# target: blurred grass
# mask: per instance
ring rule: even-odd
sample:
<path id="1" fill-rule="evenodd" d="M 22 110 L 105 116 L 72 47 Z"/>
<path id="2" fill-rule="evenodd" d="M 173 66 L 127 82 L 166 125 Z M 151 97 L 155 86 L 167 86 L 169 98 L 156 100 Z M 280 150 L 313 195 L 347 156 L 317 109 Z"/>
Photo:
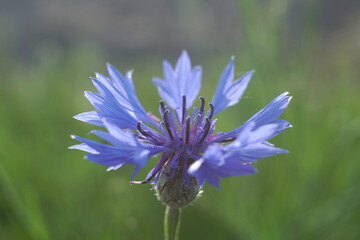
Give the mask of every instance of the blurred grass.
<path id="1" fill-rule="evenodd" d="M 316 19 L 317 7 L 308 0 L 310 15 L 303 29 L 305 38 L 300 43 L 299 48 L 289 52 L 283 52 L 284 39 L 278 36 L 286 19 L 287 7 L 284 1 L 271 1 L 269 7 L 257 1 L 240 1 L 239 13 L 243 18 L 247 39 L 234 54 L 236 58 L 237 76 L 248 69 L 256 69 L 256 73 L 242 101 L 236 106 L 220 114 L 217 129 L 223 131 L 236 127 L 280 93 L 288 91 L 295 97 L 283 117 L 295 125 L 272 141 L 278 146 L 290 150 L 290 154 L 264 159 L 256 165 L 261 173 L 251 176 L 223 179 L 221 191 L 206 185 L 203 196 L 183 212 L 181 239 L 358 239 L 360 235 L 360 199 L 358 170 L 360 166 L 360 106 L 358 58 L 350 46 L 356 42 L 351 30 L 342 33 L 348 37 L 335 37 L 324 42 L 319 35 L 320 29 L 311 19 Z M 0 126 L 0 239 L 161 239 L 164 207 L 157 201 L 147 185 L 130 186 L 128 182 L 132 167 L 125 167 L 115 172 L 106 172 L 104 167 L 82 160 L 84 153 L 65 149 L 74 143 L 68 136 L 75 133 L 83 136 L 94 127 L 71 119 L 73 115 L 92 109 L 83 96 L 83 90 L 94 90 L 86 76 L 93 76 L 94 71 L 105 72 L 105 62 L 109 61 L 123 71 L 134 67 L 134 79 L 139 97 L 147 110 L 157 113 L 158 98 L 155 87 L 151 86 L 150 76 L 161 76 L 161 60 L 147 55 L 129 60 L 123 57 L 112 59 L 91 43 L 82 43 L 64 51 L 50 42 L 36 49 L 39 58 L 28 66 L 11 59 L 10 53 L 1 55 Z M 204 65 L 203 95 L 209 100 L 215 88 L 218 77 L 230 56 L 220 54 L 211 58 L 193 57 L 193 63 Z M 139 180 L 149 170 L 150 166 L 138 175 Z M 162 56 L 174 60 L 177 56 Z"/>

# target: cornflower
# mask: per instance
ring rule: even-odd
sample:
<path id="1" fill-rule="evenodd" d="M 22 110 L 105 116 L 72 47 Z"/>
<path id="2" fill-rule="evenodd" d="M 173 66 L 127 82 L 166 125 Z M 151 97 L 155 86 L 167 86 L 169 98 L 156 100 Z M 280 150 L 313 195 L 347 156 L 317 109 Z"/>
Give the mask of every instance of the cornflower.
<path id="1" fill-rule="evenodd" d="M 123 75 L 108 63 L 107 67 L 109 78 L 99 73 L 91 80 L 99 93 L 85 92 L 85 96 L 97 111 L 86 112 L 75 116 L 73 118 L 104 128 L 108 131 L 96 130 L 90 131 L 110 144 L 105 144 L 77 136 L 71 136 L 82 143 L 69 148 L 87 151 L 86 159 L 102 165 L 108 166 L 108 170 L 115 170 L 126 164 L 136 165 L 132 178 L 147 164 L 150 158 L 161 153 L 160 158 L 143 181 L 131 181 L 130 184 L 142 184 L 149 183 L 156 189 L 159 199 L 168 206 L 172 218 L 179 218 L 179 209 L 188 205 L 196 198 L 205 182 L 219 188 L 220 177 L 239 176 L 256 173 L 256 169 L 251 165 L 259 159 L 282 153 L 288 152 L 276 147 L 267 141 L 291 126 L 289 121 L 278 119 L 288 105 L 291 98 L 287 92 L 279 95 L 242 125 L 232 131 L 215 133 L 216 116 L 225 109 L 236 104 L 242 96 L 254 72 L 250 71 L 234 81 L 234 58 L 231 58 L 229 63 L 221 74 L 217 88 L 211 102 L 207 105 L 204 97 L 199 97 L 197 107 L 192 107 L 201 88 L 202 71 L 201 67 L 197 66 L 193 68 L 187 52 L 183 51 L 174 69 L 168 61 L 163 62 L 164 79 L 154 78 L 153 83 L 157 86 L 159 94 L 162 99 L 159 105 L 159 118 L 152 114 L 146 112 L 140 103 L 136 94 L 132 78 L 132 70 Z M 176 231 L 176 226 L 170 226 L 172 232 Z"/>

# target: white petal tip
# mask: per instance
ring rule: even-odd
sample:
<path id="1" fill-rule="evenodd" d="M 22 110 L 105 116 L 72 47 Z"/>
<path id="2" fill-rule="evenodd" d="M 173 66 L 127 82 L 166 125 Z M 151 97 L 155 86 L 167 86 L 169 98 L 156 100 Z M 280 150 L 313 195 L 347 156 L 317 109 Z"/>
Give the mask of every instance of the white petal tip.
<path id="1" fill-rule="evenodd" d="M 188 170 L 188 173 L 191 175 L 198 171 L 199 167 L 200 168 L 204 161 L 204 159 L 200 159 L 196 161 L 192 164 L 190 166 Z"/>

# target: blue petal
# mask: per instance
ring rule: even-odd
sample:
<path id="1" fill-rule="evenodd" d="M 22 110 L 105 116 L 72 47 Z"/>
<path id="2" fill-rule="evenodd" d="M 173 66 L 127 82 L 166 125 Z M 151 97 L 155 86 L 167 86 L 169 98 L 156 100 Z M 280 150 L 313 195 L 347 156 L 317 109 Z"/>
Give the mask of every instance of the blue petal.
<path id="1" fill-rule="evenodd" d="M 137 140 L 136 139 L 132 132 L 130 131 L 120 129 L 118 126 L 111 121 L 108 120 L 104 118 L 102 120 L 106 128 L 112 136 L 118 140 L 120 142 L 127 144 L 136 145 Z"/>
<path id="2" fill-rule="evenodd" d="M 288 151 L 284 149 L 273 147 L 267 144 L 261 143 L 257 143 L 255 144 L 251 144 L 245 147 L 238 148 L 228 152 L 225 157 L 227 158 L 231 158 L 235 160 L 246 162 L 256 162 L 256 160 L 263 158 L 269 157 L 277 154 L 281 154 L 288 153 Z"/>
<path id="3" fill-rule="evenodd" d="M 109 167 L 127 163 L 130 164 L 134 164 L 131 156 L 131 152 L 125 149 L 121 149 L 91 140 L 75 136 L 74 135 L 74 139 L 83 142 L 82 147 L 76 147 L 80 145 L 73 146 L 72 149 L 78 149 L 89 153 L 85 156 L 88 160 L 99 164 L 104 165 Z M 88 146 L 88 148 L 83 147 L 84 144 Z M 87 149 L 92 149 L 91 152 Z"/>
<path id="4" fill-rule="evenodd" d="M 256 169 L 251 166 L 252 165 L 245 164 L 232 158 L 227 158 L 221 146 L 213 145 L 206 150 L 202 158 L 194 162 L 189 168 L 188 173 L 196 178 L 199 184 L 199 185 L 203 185 L 205 181 L 210 184 L 218 188 L 219 188 L 220 177 L 239 176 L 256 173 Z"/>
<path id="5" fill-rule="evenodd" d="M 249 163 L 254 162 L 258 159 L 272 156 L 276 154 L 285 153 L 289 152 L 283 149 L 277 148 L 267 143 L 267 140 L 271 138 L 279 132 L 283 130 L 284 126 L 287 122 L 282 120 L 275 123 L 262 125 L 258 127 L 255 122 L 251 122 L 243 126 L 235 141 L 228 145 L 222 146 L 216 144 L 209 147 L 204 153 L 201 159 L 194 162 L 190 167 L 188 172 L 193 176 L 195 176 L 200 185 L 206 182 L 219 188 L 220 177 L 238 176 L 255 173 L 256 169 L 252 167 Z"/>
<path id="6" fill-rule="evenodd" d="M 140 103 L 136 94 L 135 89 L 132 78 L 132 71 L 128 71 L 125 76 L 122 76 L 120 72 L 116 68 L 109 64 L 107 64 L 108 71 L 111 79 L 113 83 L 112 88 L 108 89 L 114 89 L 114 92 L 118 93 L 115 95 L 119 102 L 128 109 L 139 119 L 150 124 L 154 124 L 154 120 L 150 118 L 146 111 L 145 111 Z"/>
<path id="7" fill-rule="evenodd" d="M 103 127 L 103 122 L 102 124 L 101 118 L 98 113 L 97 111 L 92 111 L 88 112 L 85 112 L 74 116 L 75 119 L 88 123 L 102 127 Z"/>
<path id="8" fill-rule="evenodd" d="M 277 124 L 278 124 L 278 126 L 276 130 L 271 137 L 268 138 L 270 139 L 276 136 L 288 128 L 289 128 L 293 126 L 287 121 L 282 119 L 278 119 L 273 121 L 270 123 Z"/>
<path id="9" fill-rule="evenodd" d="M 132 80 L 130 71 L 124 76 L 108 63 L 107 67 L 110 75 L 110 79 L 101 74 L 97 73 L 95 78 L 92 79 L 94 85 L 97 89 L 99 93 L 85 92 L 85 95 L 98 112 L 94 111 L 77 115 L 75 117 L 76 119 L 96 125 L 103 126 L 101 118 L 106 118 L 111 120 L 120 128 L 136 129 L 136 124 L 140 121 L 156 126 L 157 124 L 146 112 L 141 105 L 136 95 L 134 86 Z"/>
<path id="10" fill-rule="evenodd" d="M 120 104 L 112 94 L 111 92 L 106 89 L 104 85 L 102 85 L 98 80 L 93 80 L 94 84 L 97 88 L 101 89 L 102 94 L 93 93 L 91 92 L 85 92 L 85 96 L 98 111 L 98 115 L 104 118 L 112 119 L 120 128 L 125 128 L 136 129 L 136 125 L 139 120 Z"/>
<path id="11" fill-rule="evenodd" d="M 127 142 L 122 140 L 118 139 L 112 135 L 107 132 L 106 132 L 99 130 L 92 130 L 91 133 L 105 140 L 115 146 L 120 147 L 126 147 L 130 145 L 134 145 L 133 143 L 133 139 L 131 138 L 129 138 Z"/>
<path id="12" fill-rule="evenodd" d="M 287 96 L 289 92 L 285 92 L 274 99 L 264 108 L 251 117 L 247 122 L 256 122 L 257 125 L 262 125 L 277 120 L 286 108 L 288 105 L 292 97 L 291 96 Z"/>
<path id="13" fill-rule="evenodd" d="M 167 103 L 171 108 L 178 110 L 182 108 L 182 95 L 186 95 L 186 106 L 188 110 L 191 107 L 200 90 L 201 85 L 201 81 L 202 71 L 200 67 L 196 67 L 192 68 L 191 64 L 190 59 L 186 51 L 183 51 L 177 62 L 175 69 L 174 70 L 166 60 L 163 65 L 164 79 L 157 78 L 153 78 L 153 82 L 158 88 L 159 94 Z"/>
<path id="14" fill-rule="evenodd" d="M 141 144 L 131 132 L 122 130 L 113 123 L 107 120 L 103 119 L 104 126 L 108 129 L 109 133 L 104 131 L 96 130 L 91 132 L 112 144 L 112 146 L 94 141 L 89 139 L 73 136 L 73 138 L 84 143 L 69 147 L 72 149 L 78 149 L 87 152 L 86 158 L 90 161 L 110 167 L 107 170 L 114 170 L 126 164 L 136 164 L 135 170 L 133 175 L 137 173 L 138 170 L 146 165 L 149 158 L 153 155 L 159 152 L 164 151 L 163 147 Z"/>
<path id="15" fill-rule="evenodd" d="M 136 139 L 132 132 L 120 129 L 113 123 L 103 118 L 103 122 L 109 133 L 103 132 L 101 137 L 106 140 L 110 142 L 117 147 L 123 149 L 132 149 L 133 153 L 133 159 L 136 164 L 143 167 L 147 164 L 148 157 L 153 155 L 157 153 L 165 150 L 165 148 L 161 146 L 157 146 L 149 144 L 143 144 Z M 97 134 L 102 131 L 96 131 Z"/>
<path id="16" fill-rule="evenodd" d="M 278 118 L 284 111 L 288 105 L 291 99 L 291 96 L 287 96 L 288 92 L 285 92 L 274 99 L 264 108 L 255 114 L 245 123 L 239 127 L 229 132 L 220 135 L 212 140 L 212 142 L 216 142 L 221 141 L 228 138 L 236 138 L 243 129 L 249 125 L 247 124 L 255 123 L 255 128 L 259 127 L 263 125 L 273 123 L 278 125 L 277 129 L 271 137 L 274 137 L 286 129 L 287 128 L 292 126 L 288 121 L 284 120 Z"/>
<path id="17" fill-rule="evenodd" d="M 236 104 L 242 96 L 247 87 L 248 84 L 254 72 L 254 71 L 247 72 L 238 79 L 233 82 L 234 76 L 234 60 L 235 59 L 231 58 L 230 62 L 224 70 L 221 76 L 213 98 L 212 102 L 214 106 L 214 116 L 226 108 Z"/>
<path id="18" fill-rule="evenodd" d="M 279 128 L 282 128 L 281 124 L 277 123 L 267 124 L 256 128 L 256 126 L 254 122 L 246 125 L 239 134 L 236 140 L 230 144 L 223 147 L 223 149 L 226 153 L 224 158 L 231 158 L 246 162 L 254 162 L 259 159 L 272 156 L 276 154 L 287 153 L 288 151 L 283 149 L 277 148 L 267 143 L 267 140 L 273 137 L 279 130 Z"/>
<path id="19" fill-rule="evenodd" d="M 244 129 L 241 131 L 237 138 L 232 144 L 236 144 L 238 143 L 243 146 L 248 144 L 260 142 L 264 142 L 267 140 L 272 138 L 275 134 L 276 133 L 284 129 L 283 125 L 279 123 L 274 123 L 262 125 L 258 127 L 255 123 L 256 122 L 252 122 L 250 123 L 245 125 Z M 227 146 L 231 146 L 231 143 L 230 145 Z"/>
<path id="20" fill-rule="evenodd" d="M 95 153 L 99 153 L 98 152 L 86 144 L 84 143 L 76 145 L 74 145 L 67 148 L 69 149 L 76 149 L 87 152 L 97 154 Z"/>

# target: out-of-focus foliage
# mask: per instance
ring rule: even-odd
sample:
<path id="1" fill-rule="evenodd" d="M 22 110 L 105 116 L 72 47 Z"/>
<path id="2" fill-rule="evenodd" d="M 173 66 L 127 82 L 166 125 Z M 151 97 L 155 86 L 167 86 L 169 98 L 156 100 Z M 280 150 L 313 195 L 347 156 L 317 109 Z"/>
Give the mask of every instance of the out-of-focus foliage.
<path id="1" fill-rule="evenodd" d="M 87 35 L 87 41 L 69 38 L 64 42 L 54 33 L 61 32 L 61 27 L 52 29 L 53 36 L 36 34 L 29 42 L 40 41 L 32 47 L 15 44 L 26 43 L 26 39 L 19 40 L 18 16 L 0 11 L 0 127 L 0 239 L 161 239 L 164 208 L 156 199 L 149 185 L 130 186 L 128 182 L 132 169 L 127 166 L 116 171 L 106 172 L 104 167 L 82 160 L 84 153 L 65 149 L 75 143 L 68 135 L 75 133 L 83 136 L 94 127 L 72 119 L 72 115 L 92 109 L 83 96 L 83 90 L 94 90 L 88 77 L 96 71 L 105 73 L 105 63 L 109 61 L 123 71 L 134 68 L 134 79 L 139 97 L 146 109 L 156 114 L 159 99 L 151 81 L 151 76 L 161 76 L 162 58 L 174 61 L 183 48 L 187 48 L 195 64 L 203 64 L 204 71 L 202 95 L 209 101 L 215 88 L 217 80 L 232 53 L 236 58 L 237 76 L 250 69 L 257 70 L 244 97 L 239 104 L 220 114 L 217 131 L 232 129 L 239 125 L 281 92 L 288 91 L 295 97 L 282 118 L 290 121 L 295 126 L 273 140 L 277 146 L 290 150 L 290 154 L 265 159 L 256 164 L 260 174 L 243 177 L 224 179 L 221 184 L 222 190 L 206 185 L 203 196 L 184 211 L 180 239 L 360 239 L 360 173 L 360 83 L 359 79 L 360 51 L 358 34 L 360 30 L 359 5 L 356 1 L 344 1 L 344 5 L 337 9 L 340 14 L 329 17 L 334 11 L 333 1 L 240 1 L 225 1 L 225 6 L 231 6 L 236 22 L 233 35 L 240 38 L 230 41 L 209 39 L 210 44 L 205 43 L 207 37 L 219 34 L 233 36 L 219 27 L 214 29 L 206 17 L 218 7 L 215 3 L 204 6 L 201 1 L 174 1 L 174 5 L 169 6 L 180 20 L 179 29 L 190 35 L 204 29 L 188 41 L 175 41 L 164 47 L 155 48 L 123 45 L 114 46 Z M 149 29 L 138 26 L 132 31 L 155 31 L 165 29 L 154 43 L 166 41 L 166 29 L 155 24 Z M 106 34 L 128 34 L 115 31 L 117 24 L 115 21 Z M 222 15 L 217 15 L 219 21 L 230 23 L 235 20 L 221 20 Z M 149 169 L 144 169 L 138 176 L 140 180 Z M 88 28 L 96 31 L 99 26 L 95 24 Z M 134 20 L 130 11 L 126 19 Z M 145 5 L 139 12 L 148 12 Z M 171 24 L 160 20 L 157 24 Z M 231 24 L 222 27 L 232 29 Z M 171 34 L 178 34 L 172 29 Z"/>

